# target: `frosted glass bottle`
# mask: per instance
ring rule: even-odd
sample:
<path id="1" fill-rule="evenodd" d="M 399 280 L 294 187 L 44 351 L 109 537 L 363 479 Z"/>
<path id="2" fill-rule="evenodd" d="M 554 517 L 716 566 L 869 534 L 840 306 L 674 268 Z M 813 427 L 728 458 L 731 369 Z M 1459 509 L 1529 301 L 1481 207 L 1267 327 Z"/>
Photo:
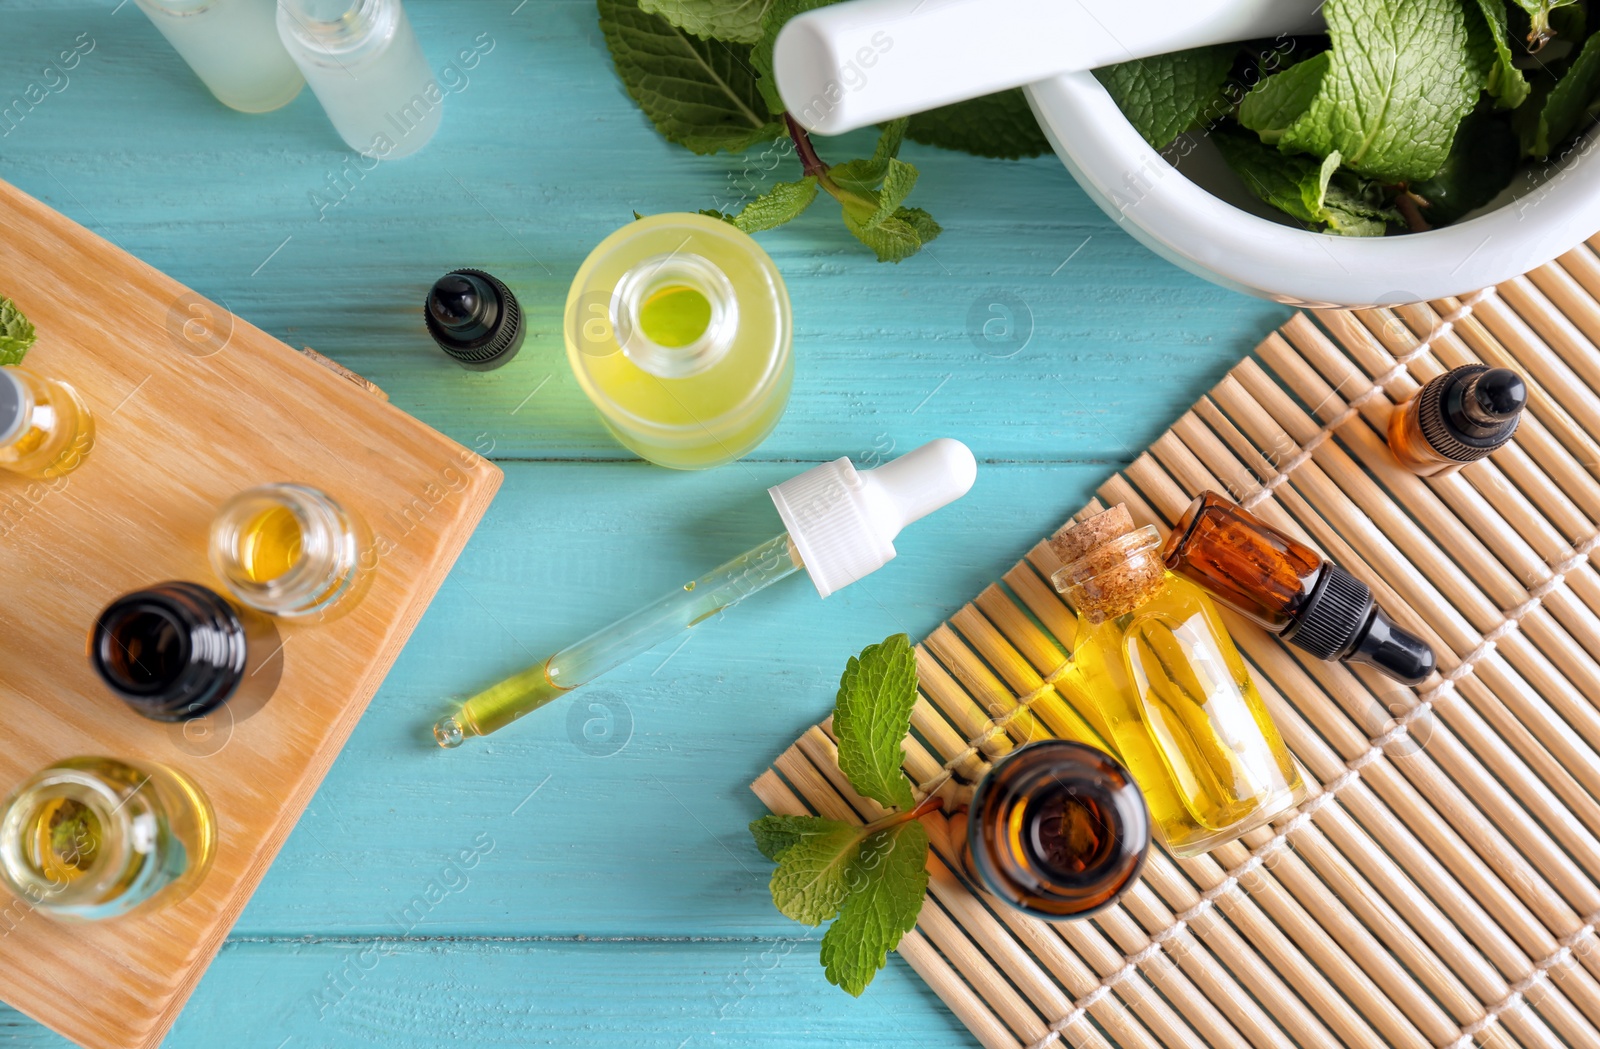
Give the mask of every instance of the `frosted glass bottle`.
<path id="1" fill-rule="evenodd" d="M 277 27 L 280 38 L 317 97 L 341 138 L 354 150 L 377 159 L 392 159 L 409 155 L 426 145 L 438 128 L 442 113 L 443 93 L 429 68 L 400 0 L 279 0 Z"/>
<path id="2" fill-rule="evenodd" d="M 263 113 L 282 107 L 297 97 L 305 82 L 274 30 L 276 0 L 135 0 L 147 16 L 210 91 L 224 105 L 245 113 Z"/>

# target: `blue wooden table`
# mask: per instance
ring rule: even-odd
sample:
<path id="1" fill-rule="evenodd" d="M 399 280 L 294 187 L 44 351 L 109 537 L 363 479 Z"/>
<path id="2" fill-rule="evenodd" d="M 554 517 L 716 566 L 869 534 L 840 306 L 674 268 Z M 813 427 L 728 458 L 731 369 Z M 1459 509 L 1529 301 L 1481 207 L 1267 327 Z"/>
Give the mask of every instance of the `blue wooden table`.
<path id="1" fill-rule="evenodd" d="M 767 897 L 768 868 L 744 828 L 762 809 L 745 786 L 801 731 L 827 713 L 846 656 L 894 631 L 925 634 L 1074 509 L 1286 314 L 1281 308 L 1213 287 L 1152 256 L 1101 215 L 1053 158 L 1003 163 L 909 145 L 904 155 L 923 171 L 914 198 L 946 228 L 930 249 L 897 266 L 876 264 L 825 200 L 792 225 L 759 236 L 789 282 L 797 328 L 794 399 L 778 430 L 747 460 L 702 474 L 676 474 L 636 461 L 608 438 L 566 367 L 559 320 L 568 282 L 592 245 L 638 212 L 699 210 L 793 173 L 756 157 L 696 157 L 661 140 L 616 81 L 589 0 L 410 0 L 411 18 L 435 67 L 482 37 L 494 46 L 448 96 L 442 130 L 423 153 L 360 173 L 308 91 L 279 113 L 245 117 L 216 104 L 133 4 L 120 0 L 0 0 L 0 106 L 43 83 L 44 99 L 0 130 L 0 176 L 293 345 L 311 345 L 382 386 L 398 406 L 499 462 L 507 477 L 496 501 L 170 1036 L 168 1046 L 520 1045 L 665 1047 L 970 1045 L 972 1039 L 898 957 L 858 1001 L 826 984 L 817 961 L 817 932 L 780 917 Z M 897 562 L 824 603 L 798 579 L 501 734 L 446 755 L 424 740 L 436 711 L 781 529 L 764 488 L 823 459 L 900 452 L 941 434 L 967 441 L 982 465 L 971 495 L 902 535 Z M 486 375 L 459 370 L 426 341 L 419 306 L 432 279 L 456 265 L 483 266 L 511 283 L 529 315 L 528 342 L 512 365 Z M 62 1043 L 15 1012 L 0 1011 L 0 1036 L 22 1046 Z M 54 56 L 86 40 L 94 47 L 66 77 L 43 71 Z M 870 149 L 870 136 L 820 146 L 825 157 Z"/>

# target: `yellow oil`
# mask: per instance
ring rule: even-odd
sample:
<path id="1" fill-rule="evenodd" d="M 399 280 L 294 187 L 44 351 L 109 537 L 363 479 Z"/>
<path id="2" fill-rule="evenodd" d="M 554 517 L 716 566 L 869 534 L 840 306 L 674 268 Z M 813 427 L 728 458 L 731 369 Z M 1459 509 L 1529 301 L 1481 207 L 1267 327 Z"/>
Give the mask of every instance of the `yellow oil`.
<path id="1" fill-rule="evenodd" d="M 684 285 L 670 285 L 650 293 L 639 310 L 640 325 L 645 336 L 661 346 L 676 348 L 690 345 L 704 334 L 711 320 L 712 310 L 710 302 L 698 289 Z"/>
<path id="2" fill-rule="evenodd" d="M 652 463 L 679 469 L 702 469 L 728 462 L 753 450 L 775 427 L 786 407 L 792 382 L 792 323 L 786 290 L 773 262 L 750 237 L 726 223 L 698 215 L 659 215 L 636 221 L 604 240 L 581 267 L 567 299 L 565 327 L 568 358 L 578 382 L 617 441 Z M 732 325 L 731 342 L 718 359 L 692 374 L 664 378 L 643 367 L 620 348 L 610 316 L 613 292 L 633 268 L 656 257 L 703 259 L 725 277 L 729 294 L 721 323 Z M 671 281 L 647 290 L 638 310 L 639 330 L 647 339 L 670 350 L 690 346 L 708 332 L 714 309 L 706 292 L 687 283 Z"/>
<path id="3" fill-rule="evenodd" d="M 501 729 L 518 718 L 545 705 L 571 690 L 555 683 L 550 677 L 548 660 L 485 689 L 465 702 L 455 716 L 457 721 L 469 734 L 486 735 Z"/>
<path id="4" fill-rule="evenodd" d="M 238 543 L 239 566 L 251 582 L 264 583 L 281 577 L 301 558 L 303 546 L 303 534 L 298 518 L 289 508 L 279 505 L 267 508 L 250 519 L 241 531 Z"/>
<path id="5" fill-rule="evenodd" d="M 1296 803 L 1302 788 L 1299 774 L 1263 701 L 1213 605 L 1195 585 L 1169 574 L 1162 592 L 1133 611 L 1095 625 L 1082 620 L 1074 654 L 1075 679 L 1066 683 L 1095 729 L 1111 744 L 1144 792 L 1151 814 L 1169 849 L 1179 856 L 1197 855 L 1263 823 Z"/>
<path id="6" fill-rule="evenodd" d="M 103 832 L 99 819 L 90 807 L 72 798 L 56 797 L 40 806 L 32 821 L 30 854 L 40 873 L 47 879 L 56 883 L 72 882 L 89 871 L 100 851 L 99 846 Z"/>

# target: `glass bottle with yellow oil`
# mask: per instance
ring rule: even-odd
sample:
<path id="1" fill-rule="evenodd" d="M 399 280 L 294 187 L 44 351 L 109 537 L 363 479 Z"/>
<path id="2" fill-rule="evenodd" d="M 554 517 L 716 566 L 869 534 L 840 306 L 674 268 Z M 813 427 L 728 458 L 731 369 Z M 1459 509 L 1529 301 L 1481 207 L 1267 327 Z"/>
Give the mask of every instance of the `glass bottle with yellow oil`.
<path id="1" fill-rule="evenodd" d="M 721 220 L 683 212 L 639 219 L 604 239 L 581 265 L 568 294 L 564 326 L 569 361 L 577 380 L 619 442 L 654 464 L 680 469 L 702 469 L 725 463 L 751 452 L 774 429 L 786 406 L 793 376 L 791 311 L 786 289 L 774 263 L 750 236 Z"/>
<path id="2" fill-rule="evenodd" d="M 165 766 L 129 762 L 103 757 L 78 757 L 59 762 L 30 777 L 14 791 L 0 812 L 0 878 L 11 892 L 47 913 L 68 919 L 99 920 L 177 902 L 203 878 L 216 851 L 217 833 L 213 810 L 200 788 L 187 777 Z"/>
<path id="3" fill-rule="evenodd" d="M 1118 506 L 1058 531 L 1050 543 L 1063 565 L 1052 582 L 1076 607 L 1079 618 L 1074 672 L 1063 685 L 1077 692 L 1083 712 L 1116 752 L 1144 792 L 1153 820 L 1169 851 L 1178 856 L 1197 856 L 1269 821 L 1297 803 L 1303 790 L 1301 777 L 1214 606 L 1199 586 L 1166 572 L 1155 527 L 1135 528 L 1125 506 Z"/>
<path id="4" fill-rule="evenodd" d="M 332 617 L 348 611 L 358 600 L 370 582 L 377 555 L 362 519 L 323 491 L 304 485 L 280 483 L 255 487 L 238 493 L 221 507 L 210 530 L 209 555 L 214 571 L 239 603 L 268 614 L 285 618 Z"/>
<path id="5" fill-rule="evenodd" d="M 81 465 L 93 445 L 94 432 L 91 414 L 82 397 L 69 384 L 41 376 L 17 366 L 0 366 L 0 469 L 42 479 L 52 479 L 66 474 Z"/>

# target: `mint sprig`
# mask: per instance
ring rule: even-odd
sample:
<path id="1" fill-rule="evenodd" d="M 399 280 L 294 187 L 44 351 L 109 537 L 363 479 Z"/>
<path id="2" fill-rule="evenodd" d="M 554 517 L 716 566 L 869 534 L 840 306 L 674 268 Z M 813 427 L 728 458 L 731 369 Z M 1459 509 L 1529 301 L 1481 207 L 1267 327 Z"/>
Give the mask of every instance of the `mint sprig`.
<path id="1" fill-rule="evenodd" d="M 9 298 L 2 298 L 0 302 L 0 365 L 19 365 L 36 340 L 36 333 L 33 326 Z"/>
<path id="2" fill-rule="evenodd" d="M 1230 44 L 1186 50 L 1113 65 L 1095 71 L 1095 75 L 1144 139 L 1157 149 L 1163 148 L 1213 109 L 1222 112 L 1221 93 L 1231 67 L 1236 48 Z"/>
<path id="3" fill-rule="evenodd" d="M 917 818 L 939 804 L 935 794 L 918 806 L 901 767 L 905 757 L 903 745 L 917 693 L 915 657 L 906 634 L 896 634 L 851 658 L 841 679 L 833 721 L 841 769 L 856 792 L 889 808 L 891 813 L 865 826 L 813 816 L 769 815 L 749 824 L 758 850 L 777 863 L 770 882 L 771 896 L 781 913 L 810 926 L 834 922 L 822 939 L 820 958 L 828 981 L 859 997 L 905 934 L 915 925 L 927 888 L 928 832 Z"/>

